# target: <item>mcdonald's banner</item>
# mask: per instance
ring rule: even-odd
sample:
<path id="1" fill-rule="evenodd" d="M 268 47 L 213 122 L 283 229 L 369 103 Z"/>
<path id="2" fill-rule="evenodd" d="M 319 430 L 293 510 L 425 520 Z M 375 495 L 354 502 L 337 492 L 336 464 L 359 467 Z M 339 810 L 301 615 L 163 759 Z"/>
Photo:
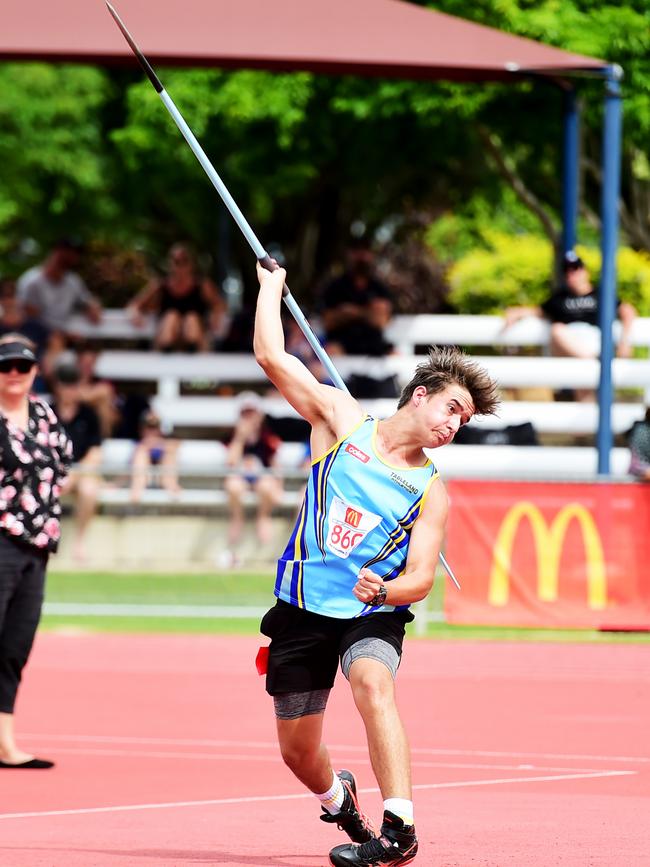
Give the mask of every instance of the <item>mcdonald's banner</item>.
<path id="1" fill-rule="evenodd" d="M 445 612 L 450 623 L 628 629 L 650 629 L 650 485 L 636 484 L 578 483 L 452 480 L 447 485 L 451 502 L 446 554 L 463 587 L 460 592 L 450 585 L 445 592 Z"/>

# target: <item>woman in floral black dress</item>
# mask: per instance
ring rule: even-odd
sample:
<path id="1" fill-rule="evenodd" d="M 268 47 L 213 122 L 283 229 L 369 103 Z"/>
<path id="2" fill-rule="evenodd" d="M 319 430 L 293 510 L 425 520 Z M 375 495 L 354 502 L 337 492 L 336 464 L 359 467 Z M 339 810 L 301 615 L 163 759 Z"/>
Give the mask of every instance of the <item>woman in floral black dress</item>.
<path id="1" fill-rule="evenodd" d="M 48 555 L 57 548 L 60 531 L 60 490 L 71 460 L 71 445 L 55 415 L 45 402 L 30 395 L 37 368 L 33 344 L 21 335 L 9 334 L 0 338 L 0 768 L 52 768 L 52 762 L 34 757 L 17 748 L 14 736 L 14 704 L 23 669 L 29 656 L 41 612 Z"/>

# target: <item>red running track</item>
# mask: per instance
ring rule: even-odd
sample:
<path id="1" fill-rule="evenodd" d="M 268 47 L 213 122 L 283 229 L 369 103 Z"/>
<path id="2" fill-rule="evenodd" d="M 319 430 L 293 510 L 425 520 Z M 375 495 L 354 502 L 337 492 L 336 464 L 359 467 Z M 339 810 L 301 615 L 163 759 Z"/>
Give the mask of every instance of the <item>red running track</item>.
<path id="1" fill-rule="evenodd" d="M 38 639 L 20 699 L 17 719 L 24 747 L 57 761 L 54 771 L 0 771 L 0 866 L 5 867 L 193 867 L 212 864 L 233 867 L 325 867 L 329 849 L 342 841 L 339 831 L 318 821 L 319 807 L 283 767 L 275 745 L 272 706 L 254 669 L 255 639 L 234 637 L 146 636 L 41 634 Z M 416 864 L 446 867 L 639 867 L 650 864 L 650 646 L 433 642 L 410 639 L 399 677 L 400 702 L 413 747 L 417 828 L 422 846 Z M 363 732 L 344 682 L 340 677 L 328 708 L 327 737 L 336 767 L 351 767 L 358 776 L 364 808 L 377 820 L 382 807 L 365 753 Z"/>

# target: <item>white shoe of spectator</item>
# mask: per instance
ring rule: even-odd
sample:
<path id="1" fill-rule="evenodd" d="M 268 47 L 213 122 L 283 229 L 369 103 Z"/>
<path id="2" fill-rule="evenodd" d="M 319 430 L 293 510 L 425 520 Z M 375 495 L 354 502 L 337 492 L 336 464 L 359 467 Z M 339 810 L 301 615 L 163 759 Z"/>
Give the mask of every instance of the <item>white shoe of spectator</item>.
<path id="1" fill-rule="evenodd" d="M 236 553 L 228 549 L 224 549 L 218 553 L 215 559 L 216 566 L 221 569 L 225 570 L 235 568 L 240 565 L 240 560 Z"/>

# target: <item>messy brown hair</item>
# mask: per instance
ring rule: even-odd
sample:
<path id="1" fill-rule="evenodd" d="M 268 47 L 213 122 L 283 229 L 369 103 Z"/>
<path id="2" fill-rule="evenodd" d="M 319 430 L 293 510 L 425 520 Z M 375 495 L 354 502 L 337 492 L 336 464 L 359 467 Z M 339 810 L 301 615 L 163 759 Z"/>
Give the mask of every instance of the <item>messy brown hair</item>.
<path id="1" fill-rule="evenodd" d="M 495 413 L 500 402 L 497 385 L 483 368 L 462 351 L 454 347 L 431 347 L 427 360 L 419 364 L 411 381 L 404 388 L 399 399 L 398 410 L 409 403 L 417 386 L 425 386 L 428 395 L 439 393 L 449 386 L 455 384 L 464 388 L 469 392 L 477 415 L 491 415 Z"/>

